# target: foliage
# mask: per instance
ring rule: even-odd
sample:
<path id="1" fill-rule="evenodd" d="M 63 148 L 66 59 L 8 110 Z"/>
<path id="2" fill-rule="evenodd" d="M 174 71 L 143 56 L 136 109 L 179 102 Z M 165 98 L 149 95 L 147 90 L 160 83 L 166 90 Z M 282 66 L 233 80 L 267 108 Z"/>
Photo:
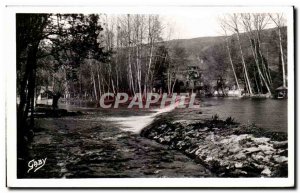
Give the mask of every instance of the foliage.
<path id="1" fill-rule="evenodd" d="M 18 124 L 18 150 L 22 151 L 27 140 L 27 136 L 34 126 L 34 106 L 38 88 L 41 86 L 53 86 L 53 90 L 51 93 L 53 96 L 53 108 L 56 108 L 58 99 L 63 95 L 65 91 L 74 88 L 74 81 L 78 80 L 76 73 L 80 63 L 86 58 L 93 58 L 106 63 L 112 53 L 109 51 L 105 52 L 100 45 L 99 37 L 100 33 L 103 29 L 99 23 L 99 15 L 67 14 L 62 15 L 60 14 L 53 15 L 47 14 L 17 14 L 16 18 L 17 34 L 16 32 L 17 46 L 17 92 L 19 99 L 17 110 Z M 31 115 L 29 124 L 27 124 L 29 110 Z"/>

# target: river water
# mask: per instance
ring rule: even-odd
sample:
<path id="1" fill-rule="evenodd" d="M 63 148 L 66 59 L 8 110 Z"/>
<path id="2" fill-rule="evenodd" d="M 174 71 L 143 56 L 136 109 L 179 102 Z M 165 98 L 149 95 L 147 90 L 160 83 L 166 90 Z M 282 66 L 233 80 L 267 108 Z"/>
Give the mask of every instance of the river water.
<path id="1" fill-rule="evenodd" d="M 181 109 L 169 109 L 167 113 L 176 120 L 181 121 L 195 121 L 210 118 L 217 114 L 220 119 L 225 119 L 228 117 L 232 117 L 236 121 L 242 124 L 249 124 L 254 123 L 259 127 L 264 128 L 270 131 L 274 131 L 287 132 L 287 100 L 263 99 L 254 99 L 218 98 L 200 98 L 200 107 L 196 109 L 187 109 L 189 108 Z M 96 114 L 93 116 L 98 116 L 100 121 L 104 119 L 119 123 L 131 131 L 139 132 L 145 125 L 150 123 L 154 118 L 154 116 L 165 111 L 159 109 L 156 111 L 150 110 L 118 109 L 103 109 L 95 108 L 83 105 L 80 106 L 76 105 L 71 105 L 61 104 L 60 107 L 69 110 L 91 111 Z"/>
<path id="2" fill-rule="evenodd" d="M 243 99 L 229 98 L 202 98 L 200 104 L 200 109 L 176 109 L 172 112 L 176 119 L 181 120 L 189 120 L 194 121 L 200 119 L 206 119 L 211 117 L 217 114 L 220 119 L 225 119 L 228 117 L 232 117 L 236 121 L 243 124 L 249 124 L 254 123 L 259 127 L 272 131 L 287 132 L 287 100 L 265 99 L 251 99 L 247 98 Z"/>

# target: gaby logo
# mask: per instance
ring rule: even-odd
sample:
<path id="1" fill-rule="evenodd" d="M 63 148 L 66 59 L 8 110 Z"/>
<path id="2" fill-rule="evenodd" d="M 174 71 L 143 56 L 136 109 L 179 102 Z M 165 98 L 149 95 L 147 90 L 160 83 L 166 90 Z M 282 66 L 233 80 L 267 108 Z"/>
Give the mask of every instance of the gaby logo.
<path id="1" fill-rule="evenodd" d="M 154 106 L 158 107 L 163 108 L 169 105 L 175 105 L 177 109 L 178 108 L 199 108 L 199 105 L 195 105 L 195 100 L 196 94 L 194 93 L 190 95 L 189 93 L 181 93 L 179 94 L 175 93 L 171 96 L 166 93 L 161 94 L 155 93 L 149 93 L 145 96 L 144 96 L 140 93 L 136 93 L 133 97 L 129 97 L 127 93 L 117 93 L 116 95 L 112 93 L 106 93 L 101 96 L 100 101 L 100 107 L 103 108 L 118 108 L 120 104 L 125 105 L 123 104 L 128 105 L 127 108 L 150 108 L 152 104 Z M 112 98 L 112 100 L 108 99 Z"/>
<path id="2" fill-rule="evenodd" d="M 27 172 L 28 174 L 32 169 L 34 173 L 35 172 L 44 166 L 46 162 L 47 158 L 43 159 L 36 160 L 34 159 L 28 162 L 28 166 L 29 168 Z"/>

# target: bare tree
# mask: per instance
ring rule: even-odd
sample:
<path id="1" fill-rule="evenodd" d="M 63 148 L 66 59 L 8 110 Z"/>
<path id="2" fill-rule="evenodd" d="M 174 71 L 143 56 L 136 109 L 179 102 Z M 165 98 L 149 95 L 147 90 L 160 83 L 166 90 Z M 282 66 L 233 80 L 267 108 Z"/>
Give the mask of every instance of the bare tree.
<path id="1" fill-rule="evenodd" d="M 256 34 L 257 41 L 257 45 L 256 47 L 258 51 L 257 51 L 261 58 L 262 66 L 263 70 L 269 84 L 271 85 L 272 83 L 272 79 L 270 73 L 269 67 L 268 66 L 268 62 L 265 63 L 264 61 L 264 57 L 262 51 L 262 44 L 261 35 L 262 31 L 266 28 L 269 23 L 270 18 L 267 14 L 261 13 L 257 13 L 259 14 L 252 14 L 254 19 L 253 24 L 254 22 L 254 27 Z"/>
<path id="2" fill-rule="evenodd" d="M 144 16 L 142 15 L 136 14 L 138 15 L 134 15 L 133 20 L 133 40 L 135 52 L 135 73 L 137 78 L 134 80 L 136 80 L 136 84 L 138 89 L 138 94 L 139 92 L 141 98 L 142 93 L 142 59 L 141 59 L 143 43 L 144 23 Z"/>
<path id="3" fill-rule="evenodd" d="M 147 42 L 149 49 L 149 57 L 148 55 L 149 60 L 147 64 L 146 65 L 147 70 L 145 76 L 145 82 L 144 93 L 147 93 L 147 89 L 152 90 L 149 88 L 150 84 L 150 78 L 152 63 L 153 54 L 154 50 L 154 46 L 157 41 L 159 41 L 159 39 L 161 32 L 161 24 L 159 20 L 159 16 L 157 15 L 149 15 L 148 18 L 147 29 L 148 27 L 148 38 L 147 36 L 148 42 Z"/>
<path id="4" fill-rule="evenodd" d="M 285 63 L 283 49 L 282 40 L 282 36 L 281 29 L 285 24 L 285 18 L 283 17 L 283 13 L 278 13 L 274 14 L 269 14 L 270 17 L 277 27 L 279 40 L 279 44 L 281 56 L 282 69 L 283 83 L 283 87 L 287 87 L 286 80 Z"/>
<path id="5" fill-rule="evenodd" d="M 132 43 L 131 36 L 131 29 L 130 16 L 128 13 L 127 18 L 127 28 L 128 38 L 127 36 L 128 40 L 128 60 L 129 74 L 129 78 L 130 86 L 134 94 L 135 94 L 135 87 L 133 81 L 133 74 L 132 70 L 131 57 L 131 47 Z"/>
<path id="6" fill-rule="evenodd" d="M 93 61 L 91 57 L 91 56 L 90 52 L 88 56 L 88 61 L 90 66 L 91 76 L 91 80 L 93 84 L 95 98 L 97 102 L 98 101 L 98 97 L 96 83 L 94 73 L 93 65 Z"/>
<path id="7" fill-rule="evenodd" d="M 248 89 L 250 95 L 253 95 L 253 93 L 251 85 L 249 78 L 247 67 L 245 62 L 244 55 L 242 47 L 240 38 L 239 23 L 239 19 L 240 19 L 238 14 L 235 13 L 231 15 L 227 15 L 229 16 L 223 20 L 227 22 L 225 24 L 230 28 L 232 32 L 236 33 L 239 47 L 239 49 L 242 61 L 244 73 L 246 85 L 247 85 Z"/>
<path id="8" fill-rule="evenodd" d="M 221 26 L 222 30 L 223 29 L 225 36 L 226 46 L 228 54 L 228 55 L 232 69 L 234 76 L 236 84 L 238 88 L 239 91 L 240 89 L 240 87 L 237 77 L 235 70 L 235 69 L 232 58 L 229 46 L 228 36 L 227 34 L 226 23 L 225 25 L 223 20 L 220 20 Z"/>
<path id="9" fill-rule="evenodd" d="M 254 58 L 258 73 L 260 78 L 266 87 L 268 91 L 268 94 L 271 94 L 271 91 L 268 82 L 267 82 L 265 77 L 261 70 L 260 66 L 259 62 L 259 58 L 262 55 L 258 56 L 258 54 L 261 54 L 260 50 L 259 49 L 259 42 L 261 42 L 257 39 L 260 37 L 255 37 L 254 32 L 252 25 L 252 24 L 256 24 L 255 20 L 259 17 L 256 15 L 252 18 L 256 19 L 253 21 L 252 20 L 251 14 L 247 13 L 248 14 L 241 14 L 242 22 L 243 22 L 246 33 L 250 42 L 252 54 Z M 261 58 L 262 65 L 261 66 L 263 66 L 263 58 Z M 255 28 L 258 30 L 257 28 L 259 27 Z"/>

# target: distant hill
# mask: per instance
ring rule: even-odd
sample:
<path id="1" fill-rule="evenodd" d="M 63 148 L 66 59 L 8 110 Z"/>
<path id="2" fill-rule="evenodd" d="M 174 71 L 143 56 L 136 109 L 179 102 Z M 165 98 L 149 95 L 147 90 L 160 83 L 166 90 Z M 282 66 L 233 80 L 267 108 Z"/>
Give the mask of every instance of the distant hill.
<path id="1" fill-rule="evenodd" d="M 183 47 L 188 50 L 187 51 L 191 53 L 195 53 L 201 51 L 210 47 L 215 44 L 219 44 L 220 42 L 224 41 L 224 37 L 222 36 L 214 36 L 212 37 L 201 37 L 189 39 L 182 39 L 170 40 L 168 43 L 172 46 L 177 45 L 181 47 Z"/>
<path id="2" fill-rule="evenodd" d="M 225 45 L 225 36 L 215 36 L 213 37 L 203 37 L 188 39 L 183 39 L 171 40 L 166 42 L 169 47 L 177 46 L 185 48 L 189 55 L 187 64 L 198 65 L 204 72 L 206 79 L 216 79 L 220 75 L 231 80 L 232 76 L 232 72 L 228 57 L 228 54 Z M 273 72 L 276 76 L 276 72 L 280 72 L 280 57 L 279 50 L 277 28 L 271 28 L 263 31 L 261 35 L 262 49 L 263 54 L 267 61 L 268 61 L 269 67 Z M 236 34 L 234 34 L 230 37 L 229 41 L 234 64 L 239 68 L 241 65 L 241 60 L 237 42 Z M 241 42 L 247 64 L 251 67 L 250 63 L 253 58 L 249 41 L 249 39 L 246 33 L 241 33 Z M 287 40 L 286 35 L 286 27 L 282 29 L 283 41 L 284 52 L 286 53 Z"/>

